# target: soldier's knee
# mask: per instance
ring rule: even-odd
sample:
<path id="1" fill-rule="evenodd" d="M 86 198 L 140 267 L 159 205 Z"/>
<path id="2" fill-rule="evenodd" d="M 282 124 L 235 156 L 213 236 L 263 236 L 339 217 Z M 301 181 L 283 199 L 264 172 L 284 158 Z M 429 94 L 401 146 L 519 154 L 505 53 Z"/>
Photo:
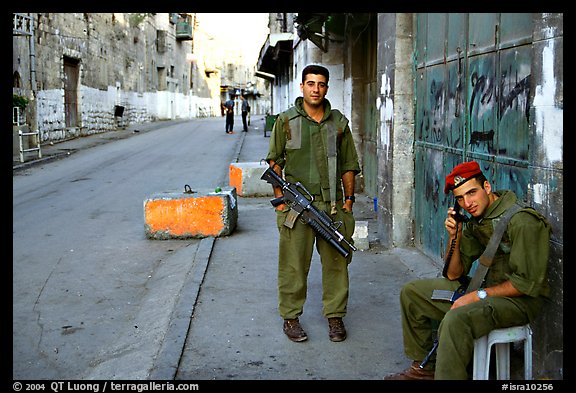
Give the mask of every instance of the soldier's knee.
<path id="1" fill-rule="evenodd" d="M 400 298 L 402 300 L 408 298 L 412 298 L 412 295 L 418 292 L 418 280 L 414 280 L 405 284 L 401 287 Z"/>

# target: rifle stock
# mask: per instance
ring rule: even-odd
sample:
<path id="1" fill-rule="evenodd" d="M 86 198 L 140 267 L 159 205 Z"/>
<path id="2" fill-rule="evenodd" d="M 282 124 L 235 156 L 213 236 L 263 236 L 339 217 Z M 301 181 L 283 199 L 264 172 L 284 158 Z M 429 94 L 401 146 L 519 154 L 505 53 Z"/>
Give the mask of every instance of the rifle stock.
<path id="1" fill-rule="evenodd" d="M 323 211 L 319 210 L 311 204 L 315 199 L 300 182 L 293 184 L 286 181 L 275 172 L 272 167 L 268 167 L 261 178 L 274 186 L 280 187 L 283 192 L 283 196 L 270 200 L 271 204 L 275 207 L 285 202 L 292 209 L 293 209 L 299 218 L 314 229 L 314 231 L 332 246 L 345 258 L 349 256 L 349 251 L 344 248 L 343 244 L 347 246 L 350 250 L 356 251 L 358 249 L 346 239 L 338 230 L 338 228 L 332 219 Z"/>

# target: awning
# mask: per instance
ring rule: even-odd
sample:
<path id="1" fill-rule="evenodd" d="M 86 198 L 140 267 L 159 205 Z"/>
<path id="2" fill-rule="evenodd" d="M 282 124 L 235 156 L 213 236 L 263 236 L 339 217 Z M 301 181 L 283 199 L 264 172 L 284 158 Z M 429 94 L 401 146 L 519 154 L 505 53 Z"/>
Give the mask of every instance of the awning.
<path id="1" fill-rule="evenodd" d="M 273 74 L 268 73 L 260 71 L 256 71 L 255 74 L 258 77 L 265 79 L 269 81 L 273 81 L 275 79 L 275 75 Z"/>
<path id="2" fill-rule="evenodd" d="M 325 40 L 326 38 L 324 30 L 324 24 L 330 14 L 327 13 L 298 13 L 294 21 L 298 35 L 302 40 L 309 40 L 326 53 L 326 47 Z"/>
<path id="3" fill-rule="evenodd" d="M 270 78 L 269 76 L 264 74 L 275 75 L 278 68 L 278 63 L 282 61 L 286 56 L 292 52 L 293 40 L 293 33 L 277 33 L 275 34 L 269 34 L 265 43 L 261 49 L 259 59 L 258 58 L 257 70 L 263 74 L 262 76 L 257 74 L 257 75 L 266 79 Z"/>
<path id="4" fill-rule="evenodd" d="M 309 40 L 323 51 L 327 53 L 327 44 L 329 40 L 341 40 L 343 37 L 347 18 L 350 14 L 308 13 L 299 13 L 294 21 L 298 35 L 302 40 Z"/>

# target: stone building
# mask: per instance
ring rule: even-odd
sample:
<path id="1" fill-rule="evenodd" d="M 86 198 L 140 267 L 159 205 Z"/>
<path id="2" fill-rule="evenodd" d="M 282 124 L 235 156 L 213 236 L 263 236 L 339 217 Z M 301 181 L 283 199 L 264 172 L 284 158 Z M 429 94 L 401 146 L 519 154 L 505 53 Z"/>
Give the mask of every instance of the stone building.
<path id="1" fill-rule="evenodd" d="M 14 35 L 13 40 L 13 53 L 14 75 L 18 75 L 36 113 L 30 113 L 36 120 L 42 141 L 55 141 L 121 127 L 129 124 L 160 119 L 175 119 L 189 116 L 191 110 L 189 93 L 190 79 L 190 67 L 186 56 L 191 53 L 193 14 L 48 13 L 37 13 L 26 15 L 13 14 L 15 19 L 20 19 L 22 28 L 35 39 L 32 45 L 27 35 Z"/>

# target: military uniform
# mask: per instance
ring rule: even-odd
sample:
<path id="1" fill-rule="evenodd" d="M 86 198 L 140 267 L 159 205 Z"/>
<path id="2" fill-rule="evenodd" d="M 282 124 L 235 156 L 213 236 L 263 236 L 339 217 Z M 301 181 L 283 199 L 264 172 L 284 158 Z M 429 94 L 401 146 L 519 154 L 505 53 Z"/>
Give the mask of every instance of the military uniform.
<path id="1" fill-rule="evenodd" d="M 338 110 L 332 110 L 328 100 L 324 100 L 324 116 L 319 123 L 308 116 L 303 108 L 303 97 L 298 97 L 295 102 L 295 106 L 279 115 L 272 130 L 267 161 L 273 161 L 283 168 L 285 180 L 292 183 L 300 182 L 314 197 L 313 205 L 319 209 L 324 211 L 335 221 L 341 221 L 342 225 L 338 230 L 351 242 L 355 224 L 353 214 L 343 209 L 343 195 L 341 177 L 346 171 L 360 172 L 358 158 L 348 121 Z M 346 313 L 349 287 L 348 266 L 352 258 L 352 251 L 346 259 L 341 255 L 321 237 L 317 236 L 312 227 L 298 220 L 291 229 L 284 225 L 289 210 L 287 206 L 283 211 L 277 211 L 277 225 L 280 237 L 279 244 L 278 273 L 279 314 L 286 320 L 297 318 L 302 314 L 307 292 L 307 278 L 310 267 L 314 243 L 321 258 L 323 295 L 323 316 L 328 317 L 343 317 Z M 332 216 L 331 201 L 335 202 L 336 214 Z"/>
<path id="2" fill-rule="evenodd" d="M 551 227 L 545 218 L 532 208 L 525 207 L 513 216 L 506 229 L 485 280 L 485 286 L 490 287 L 508 280 L 524 295 L 517 297 L 491 297 L 451 310 L 451 303 L 430 299 L 434 289 L 456 290 L 461 283 L 443 278 L 418 280 L 407 283 L 402 289 L 400 297 L 405 355 L 412 359 L 423 359 L 432 348 L 432 332 L 435 321 L 441 321 L 438 330 L 438 346 L 436 360 L 432 359 L 426 367 L 435 370 L 435 379 L 468 379 L 467 367 L 473 355 L 475 339 L 485 335 L 494 329 L 526 324 L 534 319 L 550 291 L 547 282 L 547 270 Z M 482 219 L 472 218 L 464 227 L 460 244 L 461 260 L 468 275 L 474 263 L 484 251 L 497 223 L 508 207 L 520 202 L 512 191 L 495 192 L 499 197 L 487 210 Z"/>

